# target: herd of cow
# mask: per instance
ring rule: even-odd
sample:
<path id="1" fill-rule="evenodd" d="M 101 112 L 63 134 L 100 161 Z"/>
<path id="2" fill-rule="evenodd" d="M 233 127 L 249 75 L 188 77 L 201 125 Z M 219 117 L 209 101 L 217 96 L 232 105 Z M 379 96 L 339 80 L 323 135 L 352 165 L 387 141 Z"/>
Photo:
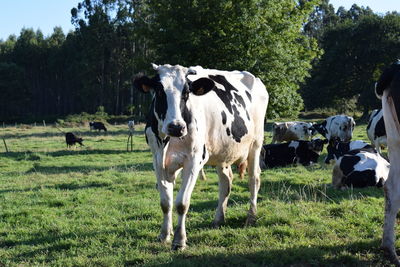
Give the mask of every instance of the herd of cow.
<path id="1" fill-rule="evenodd" d="M 274 123 L 272 131 L 272 142 L 275 144 L 264 145 L 260 155 L 261 168 L 283 166 L 295 163 L 300 163 L 305 166 L 318 162 L 319 156 L 323 149 L 324 144 L 328 144 L 327 149 L 327 155 L 324 162 L 328 164 L 333 160 L 335 161 L 332 177 L 332 185 L 336 188 L 375 186 L 382 187 L 388 176 L 390 164 L 380 155 L 381 147 L 386 145 L 386 133 L 384 127 L 382 112 L 381 110 L 374 110 L 371 115 L 368 123 L 367 132 L 372 145 L 360 140 L 351 141 L 353 131 L 355 126 L 355 122 L 353 118 L 345 115 L 338 115 L 329 117 L 321 123 L 317 124 L 302 122 L 292 122 Z M 326 139 L 314 139 L 307 141 L 318 132 Z M 286 141 L 288 142 L 277 144 L 275 143 Z"/>

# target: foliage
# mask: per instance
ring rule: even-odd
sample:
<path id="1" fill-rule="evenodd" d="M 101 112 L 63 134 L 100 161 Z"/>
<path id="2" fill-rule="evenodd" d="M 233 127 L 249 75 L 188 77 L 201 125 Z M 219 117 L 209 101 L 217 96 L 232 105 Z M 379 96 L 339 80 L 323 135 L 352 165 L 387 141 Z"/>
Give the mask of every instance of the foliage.
<path id="1" fill-rule="evenodd" d="M 244 227 L 249 196 L 247 180 L 239 180 L 236 172 L 228 205 L 225 225 L 218 230 L 210 227 L 217 204 L 218 192 L 218 180 L 213 168 L 206 168 L 208 180 L 196 182 L 187 221 L 189 246 L 185 252 L 170 251 L 170 244 L 161 244 L 157 242 L 162 216 L 150 152 L 145 143 L 142 124 L 138 129 L 138 134 L 133 135 L 134 152 L 126 152 L 127 125 L 121 126 L 110 126 L 108 133 L 89 132 L 88 128 L 64 128 L 64 132 L 71 131 L 83 137 L 85 146 L 67 150 L 63 134 L 53 127 L 34 127 L 30 129 L 0 128 L 0 135 L 6 138 L 11 153 L 4 153 L 4 148 L 0 147 L 0 265 L 5 266 L 230 266 L 349 266 L 389 266 L 379 248 L 381 236 L 384 210 L 383 190 L 378 188 L 339 190 L 330 189 L 331 166 L 321 163 L 306 168 L 301 166 L 272 169 L 262 172 L 262 179 L 258 202 L 258 219 L 256 227 Z M 356 126 L 355 139 L 366 139 L 365 124 Z M 182 180 L 178 179 L 175 188 L 179 188 Z M 175 224 L 177 215 L 174 211 Z"/>
<path id="2" fill-rule="evenodd" d="M 299 84 L 306 77 L 311 66 L 310 62 L 318 55 L 319 51 L 314 40 L 302 34 L 302 26 L 317 1 L 303 1 L 299 2 L 291 0 L 280 1 L 274 0 L 226 1 L 207 0 L 193 1 L 180 0 L 180 1 L 164 0 L 160 1 L 149 1 L 149 7 L 153 15 L 149 25 L 148 38 L 154 50 L 154 61 L 165 63 L 188 65 L 200 65 L 209 68 L 248 70 L 263 80 L 270 95 L 269 115 L 274 117 L 281 116 L 296 116 L 302 108 L 302 100 L 297 91 Z"/>
<path id="3" fill-rule="evenodd" d="M 400 15 L 396 13 L 389 13 L 384 16 L 377 15 L 367 8 L 362 8 L 355 5 L 348 11 L 342 8 L 337 11 L 337 23 L 329 25 L 323 28 L 320 44 L 324 50 L 323 58 L 316 62 L 311 77 L 302 88 L 302 93 L 307 109 L 322 107 L 333 107 L 336 103 L 345 102 L 353 98 L 358 98 L 358 107 L 366 113 L 371 109 L 380 107 L 380 103 L 374 94 L 374 85 L 385 66 L 390 64 L 400 57 Z"/>

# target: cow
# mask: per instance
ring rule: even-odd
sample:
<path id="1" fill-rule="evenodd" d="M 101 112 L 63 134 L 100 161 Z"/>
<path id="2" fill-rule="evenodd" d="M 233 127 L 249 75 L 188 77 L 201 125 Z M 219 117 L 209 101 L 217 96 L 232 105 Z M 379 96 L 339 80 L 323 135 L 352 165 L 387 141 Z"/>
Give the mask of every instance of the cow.
<path id="1" fill-rule="evenodd" d="M 296 140 L 309 140 L 312 135 L 311 129 L 313 125 L 310 123 L 294 121 L 295 122 L 275 122 L 272 127 L 272 144 L 291 141 Z"/>
<path id="2" fill-rule="evenodd" d="M 385 125 L 383 117 L 383 110 L 381 109 L 376 109 L 374 110 L 373 110 L 369 118 L 369 120 L 367 128 L 367 133 L 369 140 L 370 138 L 371 143 L 377 150 L 380 154 L 382 148 L 387 146 L 387 139 L 386 134 Z"/>
<path id="3" fill-rule="evenodd" d="M 344 189 L 349 187 L 360 188 L 370 186 L 382 187 L 388 177 L 390 165 L 379 153 L 364 151 L 360 149 L 356 149 L 347 152 L 336 160 L 332 173 L 332 184 L 335 189 Z"/>
<path id="4" fill-rule="evenodd" d="M 98 130 L 100 132 L 102 130 L 104 130 L 104 132 L 107 132 L 107 128 L 105 127 L 104 123 L 100 122 L 95 122 L 91 121 L 93 122 L 89 122 L 90 130 Z"/>
<path id="5" fill-rule="evenodd" d="M 128 131 L 129 129 L 127 144 L 127 151 L 129 151 L 129 148 L 132 152 L 133 150 L 133 135 L 135 131 L 135 125 L 134 120 L 130 120 L 129 122 L 128 120 Z"/>
<path id="6" fill-rule="evenodd" d="M 315 139 L 310 141 L 302 140 L 293 141 L 286 143 L 276 144 L 272 144 L 264 145 L 263 148 L 260 159 L 260 167 L 263 169 L 267 168 L 280 167 L 286 166 L 292 164 L 300 163 L 304 166 L 309 166 L 310 164 L 318 162 L 319 155 L 323 149 L 323 145 L 327 143 L 327 140 Z"/>
<path id="7" fill-rule="evenodd" d="M 341 141 L 348 142 L 351 140 L 353 131 L 355 126 L 355 122 L 353 118 L 349 116 L 343 115 L 334 115 L 336 116 L 331 116 L 326 119 L 321 123 L 313 124 L 312 128 L 312 132 L 316 131 L 329 140 L 337 136 Z"/>
<path id="8" fill-rule="evenodd" d="M 227 204 L 232 185 L 232 164 L 241 164 L 247 160 L 248 166 L 250 197 L 250 207 L 245 225 L 254 225 L 256 218 L 257 196 L 260 185 L 260 179 L 259 156 L 264 136 L 264 120 L 269 98 L 266 88 L 259 78 L 246 71 L 223 71 L 212 69 L 205 69 L 199 66 L 189 68 L 178 65 L 160 65 L 152 64 L 157 73 L 154 77 L 140 76 L 134 80 L 134 86 L 143 92 L 153 92 L 154 94 L 145 131 L 146 137 L 153 155 L 153 163 L 157 179 L 161 205 L 164 217 L 159 238 L 161 242 L 169 241 L 172 227 L 173 185 L 177 175 L 181 171 L 182 183 L 175 202 L 178 215 L 178 221 L 172 243 L 173 250 L 186 248 L 186 229 L 185 222 L 190 203 L 190 199 L 200 170 L 206 164 L 216 167 L 219 178 L 219 201 L 213 225 L 217 227 L 224 222 Z"/>
<path id="9" fill-rule="evenodd" d="M 360 149 L 373 153 L 377 152 L 371 145 L 363 141 L 359 140 L 352 141 L 348 142 L 344 142 L 340 141 L 338 137 L 334 137 L 336 138 L 331 139 L 327 147 L 327 155 L 325 159 L 325 164 L 329 164 L 331 160 L 335 160 L 335 161 L 347 152 L 351 150 Z"/>
<path id="10" fill-rule="evenodd" d="M 389 158 L 391 165 L 388 178 L 384 186 L 385 198 L 385 215 L 383 231 L 382 248 L 387 254 L 389 258 L 395 265 L 400 266 L 400 262 L 395 250 L 395 237 L 394 228 L 398 211 L 400 207 L 400 125 L 399 121 L 400 115 L 400 60 L 390 66 L 383 72 L 375 86 L 375 94 L 382 100 L 383 115 L 387 137 L 387 142 Z"/>
<path id="11" fill-rule="evenodd" d="M 80 146 L 83 146 L 83 139 L 77 136 L 71 132 L 67 132 L 66 134 L 65 132 L 65 138 L 67 146 L 67 148 L 72 146 L 79 142 Z"/>

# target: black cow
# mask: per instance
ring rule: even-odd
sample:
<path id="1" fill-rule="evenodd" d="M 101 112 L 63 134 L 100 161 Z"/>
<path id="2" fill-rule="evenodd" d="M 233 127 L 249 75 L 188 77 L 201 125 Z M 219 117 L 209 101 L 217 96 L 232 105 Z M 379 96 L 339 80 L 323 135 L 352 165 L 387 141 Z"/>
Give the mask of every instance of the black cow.
<path id="1" fill-rule="evenodd" d="M 81 147 L 82 145 L 83 147 L 83 142 L 82 144 L 83 139 L 70 132 L 67 132 L 65 135 L 65 136 L 67 147 L 71 147 L 72 145 L 76 145 L 76 143 L 79 143 Z"/>
<path id="2" fill-rule="evenodd" d="M 364 151 L 361 149 L 355 149 L 347 152 L 337 160 L 334 166 L 332 176 L 332 185 L 336 188 L 359 187 L 375 186 L 382 187 L 388 176 L 390 164 L 377 152 L 372 152 Z"/>
<path id="3" fill-rule="evenodd" d="M 90 130 L 97 130 L 99 131 L 104 130 L 106 132 L 107 130 L 104 124 L 105 123 L 99 122 L 89 122 Z"/>
<path id="4" fill-rule="evenodd" d="M 269 144 L 263 146 L 263 150 L 261 154 L 260 164 L 261 168 L 266 168 L 281 167 L 286 166 L 292 164 L 299 163 L 305 166 L 309 166 L 310 164 L 318 162 L 319 155 L 323 149 L 323 145 L 327 143 L 327 140 L 315 139 L 309 141 L 302 140 L 292 141 L 287 143 L 275 144 Z"/>
<path id="5" fill-rule="evenodd" d="M 351 150 L 359 149 L 373 153 L 377 152 L 372 146 L 365 142 L 360 140 L 358 140 L 347 142 L 341 142 L 338 138 L 334 137 L 336 138 L 330 140 L 328 145 L 327 148 L 327 156 L 325 159 L 325 164 L 329 164 L 331 160 L 336 160 L 342 156 L 346 153 Z"/>

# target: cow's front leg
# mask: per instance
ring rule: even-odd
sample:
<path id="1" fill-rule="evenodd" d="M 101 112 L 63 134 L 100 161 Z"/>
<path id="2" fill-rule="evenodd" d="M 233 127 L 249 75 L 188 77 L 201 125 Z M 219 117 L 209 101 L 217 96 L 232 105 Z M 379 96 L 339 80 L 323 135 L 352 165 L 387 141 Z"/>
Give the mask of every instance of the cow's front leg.
<path id="1" fill-rule="evenodd" d="M 228 201 L 232 186 L 233 174 L 230 166 L 221 167 L 223 166 L 217 166 L 217 171 L 219 178 L 219 201 L 215 217 L 213 224 L 214 227 L 219 227 L 225 220 L 225 214 Z"/>
<path id="2" fill-rule="evenodd" d="M 170 241 L 170 237 L 172 230 L 172 219 L 173 197 L 173 183 L 161 178 L 161 179 L 158 180 L 158 188 L 160 196 L 160 203 L 163 214 L 163 222 L 161 228 L 161 232 L 158 238 L 160 242 L 168 242 Z"/>
<path id="3" fill-rule="evenodd" d="M 194 160 L 187 164 L 183 167 L 182 176 L 182 184 L 176 199 L 176 208 L 178 215 L 178 221 L 173 240 L 172 247 L 173 250 L 184 249 L 186 246 L 186 240 L 187 242 L 186 233 L 185 222 L 187 213 L 190 205 L 190 200 L 200 169 L 204 166 L 196 165 L 195 162 L 201 161 L 198 159 L 192 159 Z"/>
<path id="4" fill-rule="evenodd" d="M 384 223 L 382 244 L 382 248 L 387 255 L 390 261 L 397 266 L 400 266 L 400 262 L 398 258 L 397 254 L 395 250 L 395 233 L 394 231 L 396 219 L 397 214 L 400 207 L 400 180 L 397 180 L 394 176 L 397 170 L 391 169 L 389 175 L 389 177 L 384 186 L 385 198 L 385 216 Z"/>

